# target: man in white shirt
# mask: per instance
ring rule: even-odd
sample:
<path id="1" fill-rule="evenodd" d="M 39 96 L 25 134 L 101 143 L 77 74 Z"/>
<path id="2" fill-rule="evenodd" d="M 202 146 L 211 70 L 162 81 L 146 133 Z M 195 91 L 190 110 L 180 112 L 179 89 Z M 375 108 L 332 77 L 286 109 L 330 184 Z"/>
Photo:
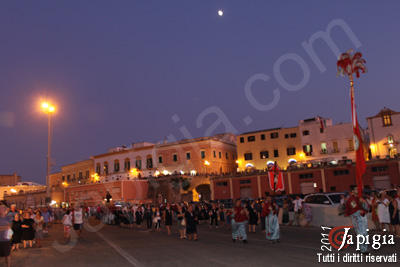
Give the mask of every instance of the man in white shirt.
<path id="1" fill-rule="evenodd" d="M 294 224 L 292 225 L 299 226 L 300 224 L 299 220 L 302 210 L 302 204 L 303 200 L 298 196 L 297 195 L 295 200 L 293 200 L 294 207 L 294 211 L 295 215 Z"/>

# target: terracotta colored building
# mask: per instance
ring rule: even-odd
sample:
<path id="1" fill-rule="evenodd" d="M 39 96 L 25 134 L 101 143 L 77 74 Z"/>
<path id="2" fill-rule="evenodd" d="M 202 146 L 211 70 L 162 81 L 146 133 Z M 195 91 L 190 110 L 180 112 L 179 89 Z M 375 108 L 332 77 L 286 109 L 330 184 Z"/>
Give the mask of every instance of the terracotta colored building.
<path id="1" fill-rule="evenodd" d="M 0 175 L 0 186 L 8 186 L 8 185 L 12 186 L 18 184 L 21 180 L 21 176 L 18 176 L 15 172 L 14 174 L 10 174 Z"/>
<path id="2" fill-rule="evenodd" d="M 96 205 L 101 203 L 105 203 L 105 198 L 108 192 L 111 194 L 113 202 L 120 201 L 139 202 L 143 202 L 147 201 L 148 184 L 147 180 L 136 179 L 136 180 L 115 181 L 111 182 L 99 183 L 80 185 L 75 185 L 66 187 L 64 192 L 65 196 L 65 202 L 68 202 L 70 204 L 77 204 Z"/>
<path id="3" fill-rule="evenodd" d="M 236 151 L 235 136 L 231 134 L 221 134 L 215 136 L 181 140 L 176 142 L 166 143 L 157 145 L 156 150 L 156 157 L 158 173 L 161 174 L 171 174 L 175 173 L 188 174 L 202 174 L 211 173 L 218 174 L 235 172 L 237 167 L 236 162 Z"/>
<path id="4" fill-rule="evenodd" d="M 283 175 L 286 193 L 295 194 L 306 194 L 320 192 L 338 192 L 349 191 L 350 187 L 356 185 L 355 176 L 355 165 L 344 161 L 338 165 L 332 166 L 307 167 L 283 171 Z M 211 178 L 213 199 L 259 198 L 264 197 L 266 192 L 273 195 L 273 190 L 270 188 L 267 173 L 263 172 L 238 174 L 235 176 L 227 176 L 215 177 Z M 390 160 L 375 160 L 367 162 L 367 169 L 364 178 L 364 184 L 366 188 L 378 190 L 393 188 L 400 185 L 400 161 L 395 158 Z"/>

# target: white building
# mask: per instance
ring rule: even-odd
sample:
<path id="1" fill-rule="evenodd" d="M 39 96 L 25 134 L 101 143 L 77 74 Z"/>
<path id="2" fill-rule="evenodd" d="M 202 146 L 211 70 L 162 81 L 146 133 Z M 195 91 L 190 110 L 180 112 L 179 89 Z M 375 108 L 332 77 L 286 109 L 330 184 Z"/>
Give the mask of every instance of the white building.
<path id="1" fill-rule="evenodd" d="M 347 123 L 333 124 L 332 119 L 319 117 L 314 117 L 314 118 L 302 120 L 299 123 L 299 128 L 305 161 L 316 161 L 329 162 L 349 159 L 354 160 L 355 158 L 352 123 Z"/>
<path id="2" fill-rule="evenodd" d="M 379 113 L 374 116 L 367 118 L 368 126 L 368 130 L 370 141 L 370 149 L 372 158 L 378 158 L 393 157 L 397 157 L 399 152 L 400 128 L 400 112 L 397 112 L 385 107 Z"/>
<path id="3" fill-rule="evenodd" d="M 93 156 L 95 171 L 99 176 L 101 182 L 106 182 L 116 180 L 128 180 L 139 176 L 144 177 L 149 176 L 153 176 L 157 168 L 157 163 L 155 160 L 155 147 L 154 143 L 143 142 L 139 143 L 134 143 L 130 148 L 124 147 L 119 147 L 111 149 L 106 153 L 104 154 Z"/>

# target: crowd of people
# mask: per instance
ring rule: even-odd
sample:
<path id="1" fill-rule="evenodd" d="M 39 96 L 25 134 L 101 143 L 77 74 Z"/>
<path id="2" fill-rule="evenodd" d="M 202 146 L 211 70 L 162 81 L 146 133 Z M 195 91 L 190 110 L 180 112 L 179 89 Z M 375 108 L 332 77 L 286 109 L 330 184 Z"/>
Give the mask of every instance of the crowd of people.
<path id="1" fill-rule="evenodd" d="M 159 232 L 163 227 L 168 235 L 173 235 L 172 226 L 176 225 L 178 238 L 196 241 L 199 239 L 198 230 L 198 224 L 208 224 L 210 229 L 221 227 L 232 232 L 232 242 L 240 241 L 246 244 L 248 240 L 247 233 L 263 233 L 265 239 L 274 244 L 280 242 L 280 225 L 309 226 L 313 218 L 312 207 L 298 196 L 291 198 L 290 196 L 268 197 L 255 200 L 237 200 L 233 202 L 213 202 L 146 204 L 116 203 L 109 203 L 92 206 L 76 205 L 68 209 L 56 208 L 45 208 L 17 210 L 15 204 L 8 207 L 4 204 L 0 205 L 0 256 L 5 257 L 8 266 L 10 266 L 10 253 L 17 250 L 34 247 L 41 247 L 41 241 L 48 233 L 49 227 L 55 223 L 63 224 L 65 244 L 70 241 L 73 230 L 78 238 L 81 237 L 83 225 L 90 219 L 106 224 L 117 225 L 121 227 L 145 229 Z M 374 193 L 361 197 L 355 192 L 342 196 L 337 214 L 351 217 L 357 233 L 366 234 L 367 224 L 366 214 L 370 212 L 377 231 L 384 231 L 400 236 L 400 188 L 396 194 Z"/>

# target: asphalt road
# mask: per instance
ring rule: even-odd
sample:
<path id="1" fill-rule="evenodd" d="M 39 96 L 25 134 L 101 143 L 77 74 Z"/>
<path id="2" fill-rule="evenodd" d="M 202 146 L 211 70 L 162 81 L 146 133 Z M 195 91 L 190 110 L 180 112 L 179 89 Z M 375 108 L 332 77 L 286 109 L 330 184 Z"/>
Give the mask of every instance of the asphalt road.
<path id="1" fill-rule="evenodd" d="M 84 231 L 83 236 L 78 240 L 66 245 L 62 244 L 62 225 L 54 225 L 50 231 L 50 236 L 45 239 L 42 248 L 35 248 L 23 249 L 12 254 L 12 266 L 25 267 L 45 266 L 68 267 L 94 266 L 98 267 L 109 266 L 203 266 L 209 267 L 214 266 L 322 266 L 328 264 L 318 263 L 317 253 L 321 253 L 321 229 L 317 228 L 281 227 L 281 242 L 277 244 L 268 243 L 261 232 L 248 234 L 249 244 L 244 244 L 240 242 L 232 243 L 230 231 L 222 228 L 210 230 L 207 225 L 199 225 L 199 241 L 179 240 L 175 229 L 173 235 L 168 236 L 165 231 L 157 232 L 150 232 L 144 229 L 131 229 L 105 225 L 99 230 Z M 388 255 L 396 252 L 400 253 L 400 239 L 396 239 L 396 245 L 384 246 L 379 250 L 372 252 L 376 255 Z M 350 246 L 345 252 L 351 253 L 356 250 Z M 347 266 L 360 266 L 366 263 L 354 263 Z M 397 263 L 385 264 L 387 266 L 398 266 L 400 259 Z M 382 266 L 382 264 L 370 263 L 367 266 Z M 2 260 L 0 266 L 5 265 Z"/>

